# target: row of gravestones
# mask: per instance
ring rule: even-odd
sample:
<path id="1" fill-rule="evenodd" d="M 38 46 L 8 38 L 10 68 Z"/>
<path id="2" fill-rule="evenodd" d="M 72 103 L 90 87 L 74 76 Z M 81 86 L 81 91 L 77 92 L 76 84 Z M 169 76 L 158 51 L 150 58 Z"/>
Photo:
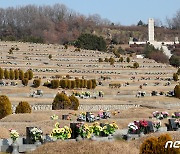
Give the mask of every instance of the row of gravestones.
<path id="1" fill-rule="evenodd" d="M 33 127 L 27 127 L 26 130 L 26 138 L 19 138 L 18 140 L 19 150 L 17 151 L 22 152 L 23 152 L 35 150 L 37 146 L 36 146 L 34 141 L 32 140 L 33 136 L 32 138 L 30 131 Z M 0 141 L 0 151 L 3 152 L 12 152 L 12 145 L 11 147 L 12 142 L 11 139 L 3 139 L 1 140 Z M 166 124 L 167 128 L 162 131 L 175 131 L 179 130 L 180 126 L 175 123 L 175 119 L 169 119 L 168 122 L 170 123 Z M 72 131 L 71 135 L 71 139 L 73 140 L 77 139 L 78 135 L 78 129 L 77 125 L 81 123 L 77 122 L 75 123 L 70 123 L 70 127 Z M 153 125 L 151 121 L 148 121 L 148 125 L 146 129 L 144 131 L 145 134 L 153 133 L 154 131 Z M 52 142 L 53 141 L 47 134 L 42 141 L 44 143 L 48 142 Z M 130 134 L 133 135 L 129 138 L 136 138 L 139 132 L 135 133 L 137 134 Z M 127 140 L 128 140 L 129 136 L 128 135 L 124 135 L 123 138 Z M 101 128 L 102 127 L 106 125 L 104 123 L 100 123 Z M 102 138 L 103 137 L 107 136 L 105 134 L 101 134 Z"/>
<path id="2" fill-rule="evenodd" d="M 172 131 L 180 131 L 180 124 L 175 122 L 177 120 L 175 119 L 168 119 L 168 123 L 165 123 L 165 126 L 167 127 L 161 127 L 160 132 L 163 131 L 161 132 Z M 153 133 L 155 132 L 152 121 L 146 121 L 148 122 L 148 126 L 145 128 L 143 133 L 146 134 Z M 138 131 L 134 133 L 130 133 L 123 135 L 123 138 L 127 140 L 134 138 L 140 137 L 140 132 Z"/>

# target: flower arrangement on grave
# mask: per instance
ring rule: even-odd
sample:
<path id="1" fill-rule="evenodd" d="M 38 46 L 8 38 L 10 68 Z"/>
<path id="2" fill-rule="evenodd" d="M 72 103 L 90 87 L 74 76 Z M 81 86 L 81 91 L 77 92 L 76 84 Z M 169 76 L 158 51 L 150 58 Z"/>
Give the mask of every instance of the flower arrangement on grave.
<path id="1" fill-rule="evenodd" d="M 15 140 L 16 142 L 16 140 L 19 136 L 19 134 L 16 130 L 12 129 L 9 129 L 10 133 L 10 136 L 14 143 Z"/>
<path id="2" fill-rule="evenodd" d="M 117 128 L 118 130 L 118 127 L 116 123 L 114 122 L 111 124 L 106 124 L 103 128 L 103 130 L 104 134 L 109 135 L 109 134 L 113 134 L 116 130 Z"/>
<path id="3" fill-rule="evenodd" d="M 85 92 L 81 94 L 88 97 L 92 96 L 90 95 L 92 94 L 88 91 Z"/>
<path id="4" fill-rule="evenodd" d="M 103 130 L 103 129 L 99 124 L 98 122 L 95 122 L 92 127 L 94 135 L 96 136 L 100 136 L 100 135 Z"/>
<path id="5" fill-rule="evenodd" d="M 78 92 L 73 92 L 73 95 L 81 97 L 79 96 L 82 95 Z"/>
<path id="6" fill-rule="evenodd" d="M 39 141 L 43 139 L 42 138 L 43 133 L 41 129 L 35 127 L 31 129 L 30 128 L 30 133 L 32 137 L 33 142 L 34 141 L 38 141 L 39 139 Z"/>
<path id="7" fill-rule="evenodd" d="M 161 126 L 161 121 L 159 119 L 158 121 L 154 121 L 153 123 L 153 127 L 157 129 L 158 131 Z"/>
<path id="8" fill-rule="evenodd" d="M 79 124 L 77 125 L 78 129 L 78 134 L 83 138 L 88 138 L 88 139 L 92 136 L 93 132 L 92 126 L 88 126 L 87 124 L 80 123 L 82 124 Z"/>
<path id="9" fill-rule="evenodd" d="M 98 113 L 98 116 L 101 118 L 103 118 L 104 114 L 103 116 L 103 110 L 101 108 Z"/>
<path id="10" fill-rule="evenodd" d="M 142 120 L 138 121 L 134 121 L 133 123 L 129 123 L 128 128 L 128 133 L 133 133 L 144 132 L 145 128 L 148 126 L 148 122 L 145 120 Z"/>
<path id="11" fill-rule="evenodd" d="M 54 114 L 54 115 L 51 116 L 51 120 L 57 120 L 59 117 L 58 116 Z"/>
<path id="12" fill-rule="evenodd" d="M 140 120 L 138 125 L 139 127 L 140 132 L 144 132 L 144 129 L 148 126 L 148 122 L 145 120 Z"/>
<path id="13" fill-rule="evenodd" d="M 163 118 L 167 118 L 169 115 L 169 113 L 167 112 L 161 112 L 161 113 L 163 116 Z"/>
<path id="14" fill-rule="evenodd" d="M 132 122 L 128 124 L 128 133 L 137 133 L 138 129 L 139 129 L 137 125 L 136 126 L 134 122 Z"/>
<path id="15" fill-rule="evenodd" d="M 176 113 L 175 115 L 173 112 L 172 117 L 173 118 L 180 118 L 180 113 Z"/>
<path id="16" fill-rule="evenodd" d="M 81 112 L 78 117 L 78 121 L 86 121 L 86 113 L 85 112 Z"/>
<path id="17" fill-rule="evenodd" d="M 59 123 L 57 122 L 55 125 L 55 127 L 52 131 L 50 135 L 50 137 L 56 140 L 59 139 L 63 140 L 71 138 L 71 134 L 72 132 L 71 128 L 70 128 L 67 126 L 65 126 L 61 128 Z"/>
<path id="18" fill-rule="evenodd" d="M 96 119 L 93 113 L 90 113 L 88 117 L 87 118 L 89 122 L 94 122 Z"/>
<path id="19" fill-rule="evenodd" d="M 163 119 L 163 115 L 160 113 L 162 112 L 156 111 L 154 112 L 153 113 L 153 117 L 157 119 L 162 120 Z"/>

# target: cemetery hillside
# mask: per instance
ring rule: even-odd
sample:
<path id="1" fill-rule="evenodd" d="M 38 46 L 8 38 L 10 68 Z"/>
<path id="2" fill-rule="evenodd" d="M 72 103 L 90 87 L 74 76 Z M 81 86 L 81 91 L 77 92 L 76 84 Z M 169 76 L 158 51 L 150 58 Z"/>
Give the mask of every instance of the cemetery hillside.
<path id="1" fill-rule="evenodd" d="M 180 43 L 178 38 L 180 37 L 180 11 L 177 12 L 172 19 L 168 19 L 168 25 L 163 25 L 159 23 L 154 18 L 149 18 L 147 23 L 140 20 L 136 25 L 128 26 L 123 26 L 102 18 L 98 15 L 92 15 L 86 16 L 71 10 L 64 5 L 58 4 L 48 6 L 40 6 L 32 5 L 4 8 L 0 8 L 0 154 L 12 153 L 13 154 L 25 153 L 32 154 L 82 154 L 86 153 L 93 154 L 180 154 Z"/>

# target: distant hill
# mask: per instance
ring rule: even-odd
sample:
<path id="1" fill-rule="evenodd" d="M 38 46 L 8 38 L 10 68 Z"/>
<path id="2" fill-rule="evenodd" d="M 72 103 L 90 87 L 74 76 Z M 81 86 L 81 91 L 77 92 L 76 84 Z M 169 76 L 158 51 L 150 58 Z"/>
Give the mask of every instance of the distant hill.
<path id="1" fill-rule="evenodd" d="M 148 29 L 146 25 L 134 26 L 126 26 L 116 25 L 105 19 L 103 19 L 98 15 L 92 15 L 87 17 L 83 15 L 73 11 L 65 6 L 66 5 L 57 4 L 53 6 L 39 6 L 29 5 L 21 7 L 15 8 L 8 8 L 6 9 L 0 8 L 0 40 L 16 41 L 18 40 L 26 42 L 49 43 L 54 43 L 65 44 L 69 42 L 73 42 L 75 40 L 83 33 L 92 33 L 97 35 L 102 36 L 106 39 L 108 43 L 121 44 L 127 44 L 129 40 L 129 37 L 133 37 L 135 41 L 136 40 L 142 41 L 146 41 L 148 37 Z M 176 30 L 176 28 L 169 29 L 161 27 L 160 28 L 156 27 L 155 30 L 155 38 L 159 41 L 173 41 L 175 36 L 180 36 L 180 30 Z"/>

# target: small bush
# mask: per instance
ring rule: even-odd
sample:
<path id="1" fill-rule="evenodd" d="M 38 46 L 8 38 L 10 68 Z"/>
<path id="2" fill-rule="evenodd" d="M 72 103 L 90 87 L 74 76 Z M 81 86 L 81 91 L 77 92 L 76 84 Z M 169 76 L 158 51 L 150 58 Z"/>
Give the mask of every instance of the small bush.
<path id="1" fill-rule="evenodd" d="M 149 138 L 144 141 L 140 148 L 140 154 L 179 154 L 180 150 L 180 149 L 170 148 L 171 147 L 165 148 L 165 145 L 167 141 L 172 141 L 172 139 L 170 135 L 168 134 L 162 134 L 162 135 L 158 137 L 159 138 L 153 137 Z"/>
<path id="2" fill-rule="evenodd" d="M 55 97 L 54 100 L 52 104 L 52 110 L 69 109 L 71 106 L 71 102 L 69 98 L 66 94 L 62 93 L 58 93 Z"/>
<path id="3" fill-rule="evenodd" d="M 71 109 L 76 110 L 78 110 L 79 104 L 79 100 L 73 95 L 72 94 L 69 98 L 71 102 Z"/>
<path id="4" fill-rule="evenodd" d="M 126 59 L 127 64 L 128 63 L 130 62 L 130 58 L 128 56 Z"/>
<path id="5" fill-rule="evenodd" d="M 11 69 L 10 68 L 9 76 L 11 80 L 14 80 L 15 76 L 15 74 L 13 70 Z"/>
<path id="6" fill-rule="evenodd" d="M 10 78 L 9 73 L 9 72 L 6 68 L 4 71 L 4 77 L 5 79 L 9 79 Z"/>
<path id="7" fill-rule="evenodd" d="M 103 59 L 101 58 L 99 58 L 99 62 L 103 62 Z"/>
<path id="8" fill-rule="evenodd" d="M 92 89 L 92 80 L 88 80 L 87 83 L 87 89 Z"/>
<path id="9" fill-rule="evenodd" d="M 36 88 L 38 88 L 39 87 L 41 83 L 41 79 L 35 79 L 33 82 L 33 86 Z"/>
<path id="10" fill-rule="evenodd" d="M 16 69 L 14 70 L 15 80 L 18 80 L 19 78 L 19 71 Z"/>
<path id="11" fill-rule="evenodd" d="M 4 71 L 1 67 L 0 69 L 0 80 L 2 80 L 4 76 Z"/>
<path id="12" fill-rule="evenodd" d="M 60 84 L 59 80 L 51 80 L 51 88 L 55 89 L 59 88 Z"/>
<path id="13" fill-rule="evenodd" d="M 123 60 L 123 57 L 120 57 L 119 62 L 123 62 L 124 58 Z"/>
<path id="14" fill-rule="evenodd" d="M 24 78 L 23 80 L 22 78 L 22 84 L 25 86 L 29 85 L 28 84 L 28 78 Z"/>
<path id="15" fill-rule="evenodd" d="M 178 81 L 178 77 L 177 73 L 174 73 L 173 75 L 173 79 L 174 81 Z"/>
<path id="16" fill-rule="evenodd" d="M 15 112 L 16 114 L 21 113 L 31 113 L 31 108 L 29 104 L 30 103 L 23 101 L 25 102 L 21 101 L 23 102 L 20 102 L 16 108 Z"/>
<path id="17" fill-rule="evenodd" d="M 24 73 L 23 70 L 19 70 L 19 78 L 21 81 L 24 77 Z"/>
<path id="18" fill-rule="evenodd" d="M 60 85 L 62 89 L 63 87 L 63 89 L 67 88 L 67 83 L 68 85 L 67 80 L 60 80 Z"/>
<path id="19" fill-rule="evenodd" d="M 33 76 L 33 71 L 32 70 L 28 70 L 29 78 L 27 79 L 32 80 Z"/>
<path id="20" fill-rule="evenodd" d="M 11 102 L 10 102 L 8 97 L 4 95 L 0 95 L 0 119 L 1 119 L 7 116 L 8 115 L 12 114 Z"/>
<path id="21" fill-rule="evenodd" d="M 51 54 L 47 57 L 50 59 L 52 59 L 52 54 Z"/>
<path id="22" fill-rule="evenodd" d="M 174 89 L 174 93 L 176 98 L 180 98 L 180 85 L 176 85 Z"/>
<path id="23" fill-rule="evenodd" d="M 135 62 L 133 65 L 134 68 L 138 68 L 139 67 L 139 63 Z"/>

